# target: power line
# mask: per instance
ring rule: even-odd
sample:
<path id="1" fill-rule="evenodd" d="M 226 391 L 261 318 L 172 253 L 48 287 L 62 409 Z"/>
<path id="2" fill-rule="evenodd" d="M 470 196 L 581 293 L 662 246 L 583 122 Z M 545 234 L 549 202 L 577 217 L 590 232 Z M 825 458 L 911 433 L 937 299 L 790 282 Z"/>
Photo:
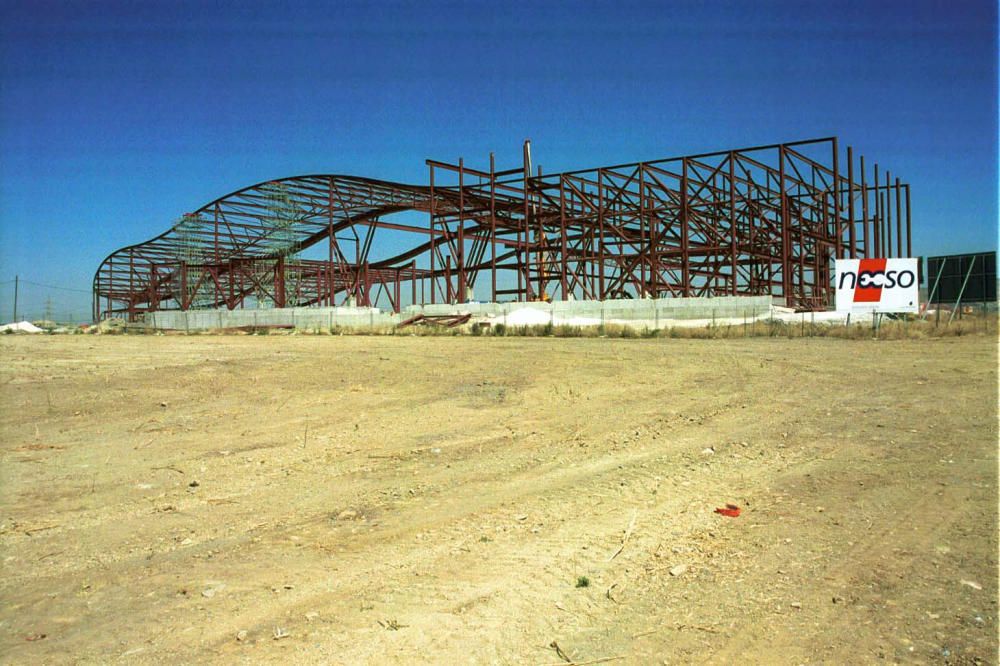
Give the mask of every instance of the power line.
<path id="1" fill-rule="evenodd" d="M 39 287 L 64 291 L 91 294 L 92 290 L 83 290 L 52 285 L 21 279 L 20 284 L 28 284 Z M 8 281 L 0 282 L 0 284 L 13 284 L 15 280 L 10 280 Z"/>

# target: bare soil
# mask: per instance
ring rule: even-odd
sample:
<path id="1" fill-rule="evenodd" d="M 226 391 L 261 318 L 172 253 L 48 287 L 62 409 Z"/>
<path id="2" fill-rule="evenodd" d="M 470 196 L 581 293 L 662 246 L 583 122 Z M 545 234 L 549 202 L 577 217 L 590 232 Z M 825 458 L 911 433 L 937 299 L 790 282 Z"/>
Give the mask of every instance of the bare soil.
<path id="1" fill-rule="evenodd" d="M 4 663 L 594 663 L 889 663 L 997 663 L 997 356 L 994 336 L 892 341 L 817 339 L 679 340 L 272 336 L 186 337 L 0 337 L 0 562 L 0 660 Z M 736 518 L 713 512 L 728 503 L 741 507 Z"/>

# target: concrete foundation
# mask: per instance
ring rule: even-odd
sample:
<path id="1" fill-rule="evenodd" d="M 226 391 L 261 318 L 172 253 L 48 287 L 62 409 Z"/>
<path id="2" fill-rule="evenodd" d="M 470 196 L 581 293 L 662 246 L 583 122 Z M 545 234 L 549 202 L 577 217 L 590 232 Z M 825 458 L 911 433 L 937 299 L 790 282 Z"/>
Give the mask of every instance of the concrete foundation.
<path id="1" fill-rule="evenodd" d="M 304 330 L 325 330 L 336 327 L 349 328 L 377 328 L 392 327 L 418 314 L 443 315 L 471 313 L 473 321 L 519 325 L 546 323 L 585 326 L 589 325 L 616 324 L 649 329 L 665 328 L 674 325 L 695 325 L 724 320 L 750 320 L 770 317 L 773 311 L 771 296 L 747 297 L 677 298 L 631 300 L 528 302 L 500 303 L 429 304 L 408 306 L 399 314 L 381 311 L 377 308 L 341 307 L 228 310 L 163 311 L 146 314 L 144 320 L 152 329 L 199 330 L 245 327 L 291 326 Z"/>

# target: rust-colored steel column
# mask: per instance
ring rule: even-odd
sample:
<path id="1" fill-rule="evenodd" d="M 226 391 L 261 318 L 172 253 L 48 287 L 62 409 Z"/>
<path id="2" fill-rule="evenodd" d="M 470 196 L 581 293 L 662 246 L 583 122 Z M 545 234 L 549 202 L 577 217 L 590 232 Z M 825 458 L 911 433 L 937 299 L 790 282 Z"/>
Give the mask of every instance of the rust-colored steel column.
<path id="1" fill-rule="evenodd" d="M 331 307 L 335 305 L 334 272 L 334 264 L 336 241 L 334 229 L 334 217 L 333 213 L 334 197 L 334 189 L 335 185 L 332 175 L 328 180 L 328 197 L 327 202 L 328 224 L 328 259 L 326 275 L 327 279 L 326 288 L 328 293 L 326 301 L 327 305 Z"/>
<path id="2" fill-rule="evenodd" d="M 530 266 L 531 262 L 529 245 L 530 239 L 530 214 L 529 191 L 529 182 L 531 175 L 530 141 L 526 140 L 523 144 L 522 154 L 523 188 L 523 239 L 520 243 L 522 250 L 522 255 L 519 259 L 520 265 L 517 270 L 519 277 L 519 293 L 522 289 L 521 276 L 523 272 L 523 293 L 526 301 L 532 300 L 532 288 L 530 276 Z M 518 236 L 521 240 L 520 230 Z"/>
<path id="3" fill-rule="evenodd" d="M 606 300 L 607 297 L 605 289 L 605 267 L 606 257 L 605 236 L 604 213 L 604 203 L 603 170 L 598 170 L 598 218 L 599 234 L 598 257 L 599 267 L 598 265 L 599 300 Z"/>
<path id="4" fill-rule="evenodd" d="M 738 252 L 737 225 L 735 211 L 735 200 L 736 196 L 735 179 L 735 154 L 731 150 L 728 157 L 729 174 L 728 172 L 729 187 L 730 248 L 731 293 L 734 297 L 738 292 Z"/>
<path id="5" fill-rule="evenodd" d="M 793 296 L 791 292 L 791 244 L 787 204 L 785 193 L 785 147 L 782 143 L 779 147 L 779 175 L 778 190 L 780 201 L 781 257 L 782 285 L 782 295 L 785 299 L 786 307 L 794 307 Z M 826 205 L 824 201 L 824 210 Z"/>
<path id="6" fill-rule="evenodd" d="M 491 249 L 491 302 L 497 302 L 497 270 L 496 265 L 497 255 L 496 216 L 496 181 L 495 160 L 494 153 L 490 152 L 490 236 L 489 234 Z"/>
<path id="7" fill-rule="evenodd" d="M 458 244 L 456 257 L 457 291 L 457 299 L 460 303 L 464 303 L 466 299 L 465 246 L 465 219 L 464 215 L 465 207 L 464 164 L 463 158 L 460 157 L 458 163 L 459 191 L 458 234 Z"/>
<path id="8" fill-rule="evenodd" d="M 912 257 L 911 218 L 910 195 L 910 185 L 905 185 L 906 221 L 907 257 Z"/>
<path id="9" fill-rule="evenodd" d="M 852 146 L 847 146 L 848 170 L 848 180 L 849 196 L 848 200 L 849 232 L 849 238 L 850 258 L 857 258 L 856 234 L 855 207 L 854 162 Z"/>
<path id="10" fill-rule="evenodd" d="M 897 251 L 896 256 L 899 257 L 903 256 L 902 222 L 901 221 L 902 216 L 901 203 L 901 188 L 900 179 L 896 176 L 895 181 L 896 217 L 896 225 L 897 231 L 896 235 L 897 241 Z"/>
<path id="11" fill-rule="evenodd" d="M 567 258 L 567 248 L 566 215 L 565 186 L 563 181 L 564 177 L 560 177 L 560 239 L 561 269 L 560 284 L 562 299 L 568 301 L 567 276 L 568 271 Z"/>
<path id="12" fill-rule="evenodd" d="M 688 215 L 688 158 L 684 157 L 682 161 L 681 206 L 680 214 L 681 220 L 681 244 L 682 278 L 682 295 L 686 297 L 690 296 L 691 289 L 690 272 L 689 238 Z"/>
<path id="13" fill-rule="evenodd" d="M 863 219 L 863 230 L 864 256 L 869 258 L 876 256 L 873 251 L 872 240 L 869 225 L 868 212 L 868 195 L 866 183 L 865 158 L 861 154 L 860 159 L 861 189 L 862 215 Z"/>
<path id="14" fill-rule="evenodd" d="M 279 256 L 276 262 L 274 270 L 274 287 L 275 307 L 281 308 L 285 308 L 285 265 L 284 256 Z"/>
<path id="15" fill-rule="evenodd" d="M 187 287 L 188 278 L 187 271 L 187 262 L 183 260 L 180 264 L 180 291 L 181 291 L 179 300 L 180 302 L 180 310 L 188 310 Z M 109 301 L 109 307 L 110 305 L 110 299 Z"/>
<path id="16" fill-rule="evenodd" d="M 647 287 L 646 268 L 647 270 L 647 261 L 649 254 L 649 246 L 647 242 L 647 231 L 645 204 L 645 170 L 644 166 L 641 162 L 638 166 L 639 176 L 639 224 L 640 248 L 638 254 L 640 273 L 640 286 L 638 295 L 640 299 L 645 298 Z"/>
<path id="17" fill-rule="evenodd" d="M 833 185 L 834 209 L 835 257 L 842 258 L 843 235 L 842 230 L 840 190 L 838 141 L 836 137 L 832 138 Z"/>
<path id="18" fill-rule="evenodd" d="M 884 209 L 886 220 L 886 257 L 893 257 L 892 213 L 891 192 L 891 174 L 887 169 L 885 175 Z"/>
<path id="19" fill-rule="evenodd" d="M 135 291 L 134 284 L 134 250 L 130 249 L 129 252 L 129 297 L 127 303 L 128 321 L 135 321 L 135 302 L 134 295 Z"/>
<path id="20" fill-rule="evenodd" d="M 880 191 L 879 166 L 877 162 L 874 165 L 874 185 L 873 194 L 875 211 L 874 216 L 873 223 L 875 234 L 875 252 L 874 257 L 884 257 L 884 239 L 883 222 Z"/>
<path id="21" fill-rule="evenodd" d="M 430 303 L 435 305 L 436 281 L 435 261 L 436 247 L 436 237 L 435 204 L 436 200 L 435 193 L 434 166 L 430 164 L 429 181 L 430 196 L 429 200 L 430 234 L 429 244 L 430 252 L 430 271 L 429 275 L 430 283 Z"/>

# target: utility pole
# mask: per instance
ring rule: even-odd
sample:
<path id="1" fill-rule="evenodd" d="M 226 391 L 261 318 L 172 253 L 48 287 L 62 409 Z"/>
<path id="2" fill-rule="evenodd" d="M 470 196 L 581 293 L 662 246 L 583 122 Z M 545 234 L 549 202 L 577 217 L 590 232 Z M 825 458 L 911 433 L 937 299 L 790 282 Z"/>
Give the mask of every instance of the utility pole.
<path id="1" fill-rule="evenodd" d="M 13 322 L 17 324 L 17 305 L 18 297 L 19 277 L 17 274 L 15 277 L 14 302 Z"/>

